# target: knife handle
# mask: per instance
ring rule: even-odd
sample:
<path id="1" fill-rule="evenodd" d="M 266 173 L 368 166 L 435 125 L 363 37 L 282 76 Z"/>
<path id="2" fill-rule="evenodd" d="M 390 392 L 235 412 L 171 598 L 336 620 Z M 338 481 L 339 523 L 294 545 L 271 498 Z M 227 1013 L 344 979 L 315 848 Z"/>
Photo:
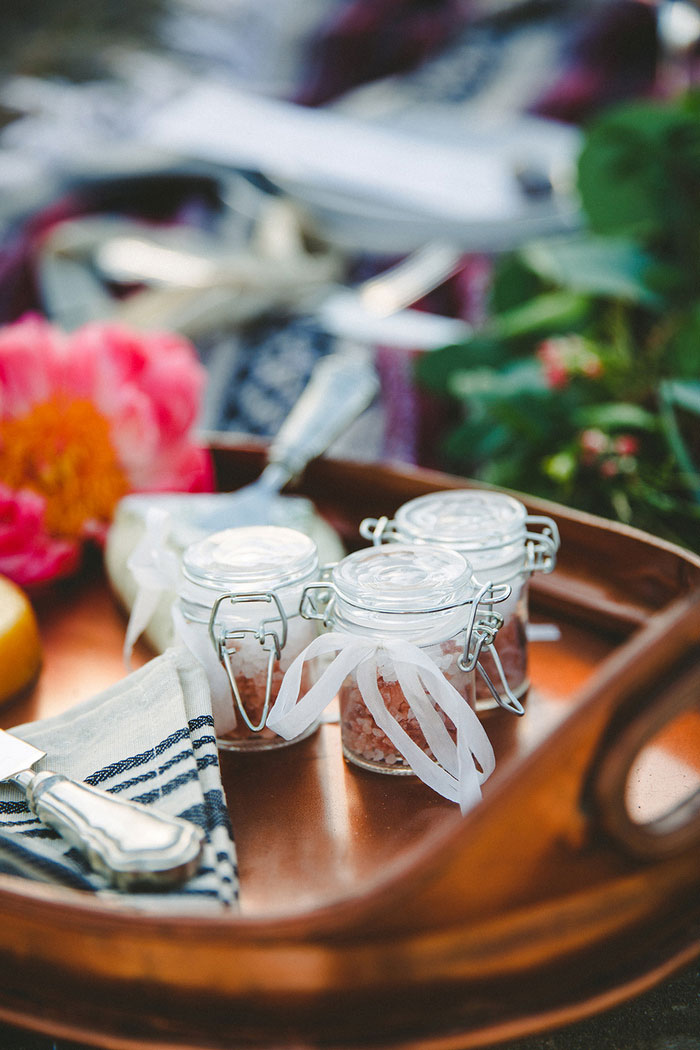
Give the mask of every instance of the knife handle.
<path id="1" fill-rule="evenodd" d="M 202 830 L 188 821 L 157 812 L 141 804 L 118 798 L 86 784 L 49 771 L 35 773 L 23 784 L 30 807 L 40 821 L 56 830 L 63 838 L 82 852 L 92 868 L 121 890 L 157 889 L 170 887 L 190 877 L 197 869 L 202 850 L 204 836 Z"/>

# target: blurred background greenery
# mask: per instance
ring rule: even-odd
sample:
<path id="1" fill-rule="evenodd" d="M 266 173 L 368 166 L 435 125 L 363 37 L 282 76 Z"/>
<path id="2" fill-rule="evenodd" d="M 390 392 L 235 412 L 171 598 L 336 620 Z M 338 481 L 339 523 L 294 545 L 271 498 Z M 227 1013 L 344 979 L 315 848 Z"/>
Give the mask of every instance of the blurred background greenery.
<path id="1" fill-rule="evenodd" d="M 582 132 L 575 188 L 581 211 L 581 230 L 528 241 L 514 250 L 475 251 L 489 274 L 484 309 L 467 317 L 475 332 L 464 342 L 419 355 L 415 371 L 406 382 L 396 380 L 409 356 L 395 353 L 383 394 L 405 404 L 388 420 L 389 437 L 410 424 L 421 436 L 383 444 L 383 453 L 554 500 L 638 527 L 700 551 L 700 102 L 689 84 L 698 76 L 700 9 L 688 0 L 563 2 L 499 0 L 414 2 L 309 0 L 304 6 L 280 0 L 257 9 L 242 0 L 41 0 L 4 0 L 0 17 L 0 80 L 34 80 L 0 97 L 0 122 L 18 135 L 7 140 L 36 176 L 63 162 L 64 130 L 57 118 L 70 103 L 86 125 L 76 134 L 88 140 L 102 119 L 122 146 L 144 113 L 205 74 L 317 104 L 337 98 L 337 112 L 406 126 L 407 115 L 420 109 L 458 119 L 467 134 L 472 116 L 488 109 L 506 90 L 508 102 Z M 365 276 L 395 260 L 363 252 L 345 256 L 345 280 Z M 276 329 L 253 332 L 244 353 L 263 360 L 266 341 L 280 340 L 284 317 Z M 463 306 L 449 291 L 420 306 L 460 317 Z M 90 85 L 132 77 L 133 94 L 99 95 Z M 85 93 L 42 95 L 38 85 L 84 85 Z M 556 67 L 533 74 L 532 54 L 558 56 Z M 48 118 L 32 126 L 32 108 L 48 102 Z M 127 60 L 135 55 L 164 62 L 136 67 Z M 153 92 L 140 111 L 138 93 L 147 83 Z M 15 249 L 0 244 L 0 267 Z M 12 112 L 12 100 L 26 103 L 27 113 Z M 268 48 L 278 18 L 279 41 Z"/>
<path id="2" fill-rule="evenodd" d="M 458 401 L 463 410 L 463 421 L 450 433 L 442 451 L 451 467 L 493 484 L 529 492 L 627 523 L 700 550 L 700 95 L 692 92 L 673 99 L 616 106 L 588 126 L 578 162 L 578 188 L 586 221 L 580 234 L 531 243 L 497 260 L 492 279 L 489 318 L 472 339 L 421 358 L 418 369 L 419 382 Z"/>

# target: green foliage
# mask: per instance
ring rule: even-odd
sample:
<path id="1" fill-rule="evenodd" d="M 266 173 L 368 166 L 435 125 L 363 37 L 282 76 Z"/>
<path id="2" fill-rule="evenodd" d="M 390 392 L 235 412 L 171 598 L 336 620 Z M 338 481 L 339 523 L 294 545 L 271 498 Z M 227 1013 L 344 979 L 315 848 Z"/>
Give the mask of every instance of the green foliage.
<path id="1" fill-rule="evenodd" d="M 579 161 L 578 188 L 591 229 L 601 234 L 629 236 L 680 262 L 700 243 L 700 115 L 697 97 L 692 94 L 686 99 L 669 104 L 635 104 L 606 115 L 589 129 Z"/>
<path id="2" fill-rule="evenodd" d="M 626 302 L 644 304 L 653 307 L 660 305 L 659 295 L 648 285 L 648 277 L 654 262 L 632 239 L 620 237 L 597 237 L 589 235 L 537 242 L 525 247 L 522 252 L 523 261 L 545 281 L 563 285 L 574 292 L 618 299 Z"/>
<path id="3" fill-rule="evenodd" d="M 487 482 L 549 498 L 632 524 L 700 551 L 700 96 L 691 93 L 683 99 L 626 105 L 603 116 L 587 131 L 579 159 L 578 186 L 586 221 L 581 234 L 531 243 L 496 261 L 491 290 L 491 315 L 481 330 L 465 343 L 422 356 L 417 365 L 418 383 L 463 405 L 463 422 L 450 434 L 444 447 L 445 465 Z"/>

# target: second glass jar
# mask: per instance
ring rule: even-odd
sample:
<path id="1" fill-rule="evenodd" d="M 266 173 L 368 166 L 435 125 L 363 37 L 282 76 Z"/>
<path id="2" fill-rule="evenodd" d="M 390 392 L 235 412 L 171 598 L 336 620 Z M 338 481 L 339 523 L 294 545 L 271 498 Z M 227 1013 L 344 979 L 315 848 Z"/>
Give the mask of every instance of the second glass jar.
<path id="1" fill-rule="evenodd" d="M 341 635 L 385 643 L 377 648 L 376 671 L 370 684 L 358 682 L 362 664 L 350 672 L 338 692 L 343 753 L 352 764 L 381 773 L 412 774 L 410 763 L 373 717 L 362 693 L 371 689 L 402 731 L 430 758 L 434 758 L 424 732 L 425 724 L 440 718 L 439 734 L 446 731 L 454 741 L 457 728 L 434 701 L 426 696 L 418 683 L 409 649 L 403 657 L 399 643 L 406 642 L 427 657 L 472 708 L 475 704 L 475 676 L 469 660 L 470 645 L 475 631 L 475 597 L 478 592 L 469 563 L 458 552 L 410 545 L 399 547 L 370 547 L 347 556 L 331 570 L 328 581 L 307 588 L 302 611 L 308 617 L 322 619 L 326 628 Z M 421 694 L 422 716 L 418 717 L 402 686 L 408 681 L 414 683 L 409 692 Z"/>

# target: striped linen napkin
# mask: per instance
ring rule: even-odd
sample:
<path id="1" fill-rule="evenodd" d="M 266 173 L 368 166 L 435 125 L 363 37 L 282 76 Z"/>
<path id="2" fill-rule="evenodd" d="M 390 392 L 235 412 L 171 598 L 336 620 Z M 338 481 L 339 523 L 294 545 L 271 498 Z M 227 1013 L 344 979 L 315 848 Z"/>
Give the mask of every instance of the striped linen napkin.
<path id="1" fill-rule="evenodd" d="M 15 727 L 10 731 L 46 752 L 46 757 L 33 768 L 46 768 L 194 822 L 206 832 L 206 843 L 198 872 L 182 886 L 167 891 L 123 893 L 109 886 L 104 878 L 91 871 L 78 852 L 32 816 L 21 789 L 9 783 L 0 784 L 0 871 L 99 895 L 141 910 L 190 911 L 237 908 L 238 896 L 236 854 L 221 780 L 207 678 L 201 666 L 184 647 L 172 647 L 112 687 L 59 716 Z"/>

